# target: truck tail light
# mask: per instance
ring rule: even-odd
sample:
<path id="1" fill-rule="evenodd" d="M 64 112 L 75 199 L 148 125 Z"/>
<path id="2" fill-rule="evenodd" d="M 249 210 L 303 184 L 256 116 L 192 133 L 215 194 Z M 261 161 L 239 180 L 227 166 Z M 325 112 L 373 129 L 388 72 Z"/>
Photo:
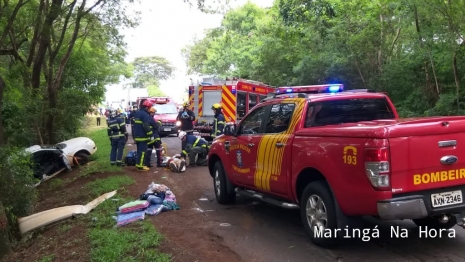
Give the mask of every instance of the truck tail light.
<path id="1" fill-rule="evenodd" d="M 365 149 L 365 166 L 366 174 L 369 180 L 373 187 L 377 190 L 391 190 L 390 178 L 390 174 L 389 149 L 384 147 L 382 148 L 369 148 Z"/>

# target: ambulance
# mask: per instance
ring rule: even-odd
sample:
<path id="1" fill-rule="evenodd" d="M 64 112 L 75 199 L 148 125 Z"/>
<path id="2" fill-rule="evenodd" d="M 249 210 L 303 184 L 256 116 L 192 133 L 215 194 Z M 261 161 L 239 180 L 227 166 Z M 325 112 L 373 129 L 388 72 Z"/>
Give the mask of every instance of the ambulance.
<path id="1" fill-rule="evenodd" d="M 161 123 L 159 130 L 160 135 L 163 136 L 174 134 L 178 134 L 180 127 L 176 120 L 178 114 L 178 110 L 177 105 L 170 97 L 137 97 L 137 104 L 139 109 L 143 102 L 148 99 L 153 102 L 155 107 L 156 111 L 154 118 L 156 121 L 160 121 Z"/>
<path id="2" fill-rule="evenodd" d="M 194 127 L 194 134 L 211 141 L 210 134 L 214 118 L 214 114 L 211 108 L 213 104 L 218 103 L 222 105 L 224 115 L 227 122 L 236 123 L 242 119 L 251 109 L 270 94 L 274 93 L 275 88 L 269 85 L 256 81 L 236 78 L 223 80 L 214 78 L 204 78 L 202 82 L 197 85 L 189 86 L 189 100 L 190 108 L 196 116 L 196 124 Z"/>

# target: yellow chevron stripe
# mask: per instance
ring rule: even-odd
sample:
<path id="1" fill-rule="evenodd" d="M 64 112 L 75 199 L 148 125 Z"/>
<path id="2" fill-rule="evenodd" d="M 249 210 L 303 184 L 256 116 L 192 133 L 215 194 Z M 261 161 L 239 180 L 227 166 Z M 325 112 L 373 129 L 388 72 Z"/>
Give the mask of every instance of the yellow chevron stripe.
<path id="1" fill-rule="evenodd" d="M 198 113 L 199 117 L 203 116 L 203 88 L 200 84 L 199 86 L 198 97 L 199 102 L 198 105 Z"/>
<path id="2" fill-rule="evenodd" d="M 303 110 L 305 103 L 305 99 L 299 98 L 291 98 L 289 99 L 284 99 L 281 103 L 292 103 L 296 104 L 288 130 L 281 134 L 265 135 L 261 138 L 258 147 L 257 153 L 256 170 L 254 176 L 254 183 L 257 188 L 268 191 L 271 191 L 270 184 L 271 176 L 281 176 L 282 164 L 286 147 L 277 147 L 276 143 L 280 142 L 286 146 L 302 116 Z"/>
<path id="3" fill-rule="evenodd" d="M 236 119 L 236 96 L 232 94 L 227 87 L 228 86 L 223 85 L 222 88 L 222 103 L 227 105 L 228 106 L 223 106 L 223 111 L 228 114 L 226 119 L 229 120 L 229 116 L 234 123 Z"/>

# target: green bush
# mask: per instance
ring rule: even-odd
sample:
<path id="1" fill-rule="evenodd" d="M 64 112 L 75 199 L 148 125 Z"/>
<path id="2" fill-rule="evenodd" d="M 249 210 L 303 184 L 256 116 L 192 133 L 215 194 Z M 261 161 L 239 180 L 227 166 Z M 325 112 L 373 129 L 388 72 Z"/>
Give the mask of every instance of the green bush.
<path id="1" fill-rule="evenodd" d="M 31 167 L 30 155 L 23 150 L 11 147 L 0 147 L 0 175 L 0 201 L 4 207 L 9 221 L 11 237 L 15 236 L 17 232 L 17 226 L 16 219 L 30 214 L 33 208 L 37 196 L 35 188 L 32 187 L 35 181 Z"/>

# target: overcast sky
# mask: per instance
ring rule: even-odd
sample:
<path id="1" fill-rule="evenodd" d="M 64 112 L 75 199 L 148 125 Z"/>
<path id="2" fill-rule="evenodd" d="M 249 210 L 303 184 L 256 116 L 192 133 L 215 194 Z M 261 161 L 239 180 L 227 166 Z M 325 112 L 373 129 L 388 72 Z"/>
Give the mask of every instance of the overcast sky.
<path id="1" fill-rule="evenodd" d="M 202 37 L 205 29 L 219 27 L 223 16 L 202 13 L 194 7 L 191 7 L 182 0 L 143 0 L 134 8 L 142 12 L 140 19 L 140 25 L 136 28 L 124 31 L 125 40 L 127 43 L 127 62 L 131 62 L 135 57 L 154 56 L 162 56 L 168 59 L 177 69 L 175 76 L 173 78 L 161 83 L 161 89 L 168 95 L 181 102 L 184 97 L 180 95 L 183 91 L 190 83 L 189 76 L 186 75 L 186 69 L 185 62 L 181 55 L 181 49 L 192 41 L 195 36 Z M 116 100 L 127 99 L 128 95 L 128 91 L 123 91 L 120 85 L 107 86 L 106 101 L 112 101 Z M 270 7 L 274 0 L 249 0 L 261 7 Z M 248 0 L 232 0 L 232 6 L 238 7 L 246 3 Z M 130 97 L 143 96 L 144 92 L 140 89 L 137 93 L 131 90 Z"/>

